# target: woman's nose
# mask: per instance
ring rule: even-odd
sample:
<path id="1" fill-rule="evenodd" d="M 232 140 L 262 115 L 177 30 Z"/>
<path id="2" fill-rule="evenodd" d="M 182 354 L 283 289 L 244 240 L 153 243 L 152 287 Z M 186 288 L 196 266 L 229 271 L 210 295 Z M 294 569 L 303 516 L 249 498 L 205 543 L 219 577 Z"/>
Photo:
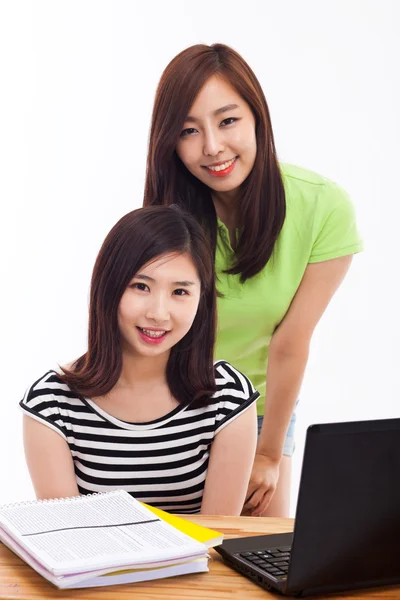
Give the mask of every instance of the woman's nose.
<path id="1" fill-rule="evenodd" d="M 210 130 L 205 135 L 203 152 L 205 156 L 215 157 L 224 150 L 224 146 L 222 136 L 218 131 Z"/>
<path id="2" fill-rule="evenodd" d="M 160 294 L 158 295 L 154 295 L 150 300 L 147 307 L 146 313 L 146 317 L 150 319 L 161 323 L 161 322 L 169 320 L 170 315 L 169 313 L 168 302 L 164 295 Z"/>

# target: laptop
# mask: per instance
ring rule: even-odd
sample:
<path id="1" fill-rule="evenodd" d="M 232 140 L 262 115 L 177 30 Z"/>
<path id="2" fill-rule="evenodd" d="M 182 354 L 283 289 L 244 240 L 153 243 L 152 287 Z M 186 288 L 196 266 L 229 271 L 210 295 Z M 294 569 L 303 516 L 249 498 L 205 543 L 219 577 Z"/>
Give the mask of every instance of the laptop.
<path id="1" fill-rule="evenodd" d="M 220 553 L 227 564 L 265 589 L 279 592 L 285 595 L 310 595 L 400 583 L 400 419 L 392 419 L 311 425 L 307 431 L 294 529 L 292 533 L 231 539 L 214 549 Z"/>

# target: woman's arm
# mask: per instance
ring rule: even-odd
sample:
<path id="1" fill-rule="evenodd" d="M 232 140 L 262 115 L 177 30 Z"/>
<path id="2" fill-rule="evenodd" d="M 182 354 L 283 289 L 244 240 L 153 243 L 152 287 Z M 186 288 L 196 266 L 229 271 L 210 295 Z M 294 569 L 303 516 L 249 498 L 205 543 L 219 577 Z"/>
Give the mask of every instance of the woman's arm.
<path id="1" fill-rule="evenodd" d="M 226 426 L 217 434 L 212 444 L 201 509 L 201 514 L 214 515 L 226 515 L 235 516 L 240 515 L 244 503 L 255 452 L 257 435 L 256 403 L 254 402 L 247 410 Z"/>
<path id="2" fill-rule="evenodd" d="M 67 443 L 58 433 L 29 416 L 23 415 L 23 435 L 25 454 L 28 468 L 37 498 L 44 499 L 66 497 L 80 495 L 76 481 L 72 456 Z"/>
<path id="3" fill-rule="evenodd" d="M 255 516 L 264 513 L 276 488 L 279 475 L 279 467 L 286 433 L 303 378 L 308 358 L 309 346 L 313 332 L 336 290 L 344 279 L 352 259 L 351 255 L 308 265 L 300 285 L 287 313 L 272 337 L 269 353 L 267 376 L 266 401 L 263 425 L 257 447 L 255 460 L 250 481 L 245 509 Z"/>

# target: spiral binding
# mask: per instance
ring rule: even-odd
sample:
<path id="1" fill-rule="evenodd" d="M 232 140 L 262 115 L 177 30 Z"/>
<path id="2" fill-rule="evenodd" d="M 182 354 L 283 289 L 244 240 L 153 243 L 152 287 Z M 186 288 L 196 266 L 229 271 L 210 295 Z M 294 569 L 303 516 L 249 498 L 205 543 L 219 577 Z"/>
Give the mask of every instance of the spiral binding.
<path id="1" fill-rule="evenodd" d="M 76 496 L 67 497 L 36 500 L 30 500 L 11 503 L 0 505 L 0 512 L 5 509 L 22 506 L 27 506 L 39 504 L 62 504 L 68 502 L 83 502 L 90 498 L 95 496 L 112 495 L 119 494 L 122 490 L 109 490 L 111 491 L 99 492 L 95 492 L 88 494 Z"/>

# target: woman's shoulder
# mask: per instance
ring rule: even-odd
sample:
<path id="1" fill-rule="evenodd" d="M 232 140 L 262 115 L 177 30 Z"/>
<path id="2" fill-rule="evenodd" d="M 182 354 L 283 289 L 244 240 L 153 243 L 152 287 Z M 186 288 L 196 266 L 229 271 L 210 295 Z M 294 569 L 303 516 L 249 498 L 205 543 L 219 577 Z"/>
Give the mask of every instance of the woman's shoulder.
<path id="1" fill-rule="evenodd" d="M 302 167 L 297 165 L 286 163 L 280 163 L 281 174 L 282 174 L 284 181 L 288 181 L 297 182 L 299 186 L 304 185 L 305 187 L 310 186 L 319 186 L 324 185 L 327 183 L 331 183 L 331 181 L 325 177 L 311 170 Z"/>
<path id="2" fill-rule="evenodd" d="M 346 191 L 336 183 L 311 171 L 293 165 L 283 164 L 281 166 L 285 188 L 287 212 L 281 239 L 289 240 L 289 244 L 300 238 L 307 253 L 307 262 L 319 262 L 358 252 L 363 249 L 362 239 L 358 230 L 355 209 Z"/>
<path id="3" fill-rule="evenodd" d="M 54 370 L 49 370 L 32 384 L 26 391 L 25 395 L 19 403 L 20 408 L 24 414 L 42 423 L 55 431 L 67 440 L 69 431 L 73 422 L 86 410 L 84 401 L 63 382 L 58 372 Z"/>
<path id="4" fill-rule="evenodd" d="M 256 399 L 259 395 L 249 378 L 231 364 L 225 360 L 219 360 L 214 363 L 214 368 L 216 387 L 216 391 L 213 397 L 217 398 L 229 396 L 235 398 L 239 401 L 246 401 L 252 398 Z"/>
<path id="5" fill-rule="evenodd" d="M 314 210 L 330 211 L 339 206 L 347 205 L 351 204 L 348 194 L 342 187 L 332 180 L 315 172 L 296 165 L 285 163 L 281 163 L 280 165 L 285 191 L 288 213 L 301 211 L 303 214 L 306 209 Z"/>
<path id="6" fill-rule="evenodd" d="M 45 373 L 31 384 L 26 391 L 23 398 L 20 402 L 21 407 L 34 408 L 43 403 L 55 403 L 60 402 L 67 403 L 73 401 L 79 400 L 78 394 L 72 391 L 68 385 L 61 380 L 60 373 L 52 369 Z"/>
<path id="7" fill-rule="evenodd" d="M 252 384 L 249 378 L 225 360 L 217 360 L 214 365 L 217 390 L 213 397 L 216 408 L 216 418 L 215 416 L 216 427 L 215 434 L 222 430 L 227 424 L 235 419 L 249 409 L 256 401 L 259 395 Z"/>

